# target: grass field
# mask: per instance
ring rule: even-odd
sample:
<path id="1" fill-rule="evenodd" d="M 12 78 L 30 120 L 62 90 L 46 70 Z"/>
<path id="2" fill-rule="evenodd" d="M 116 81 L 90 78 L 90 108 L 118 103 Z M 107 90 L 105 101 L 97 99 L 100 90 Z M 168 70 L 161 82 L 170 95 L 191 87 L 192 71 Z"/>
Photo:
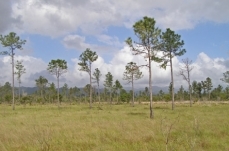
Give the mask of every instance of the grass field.
<path id="1" fill-rule="evenodd" d="M 176 109 L 172 112 L 170 104 L 154 104 L 155 119 L 149 119 L 149 105 L 145 104 L 137 105 L 134 108 L 129 105 L 111 105 L 104 104 L 100 107 L 96 104 L 91 110 L 86 104 L 77 105 L 62 105 L 60 109 L 53 105 L 21 106 L 17 106 L 15 111 L 11 110 L 11 106 L 2 104 L 0 107 L 0 151 L 41 150 L 80 150 L 84 151 L 88 150 L 101 151 L 143 151 L 150 150 L 154 151 L 173 150 L 179 151 L 188 150 L 200 151 L 205 150 L 210 151 L 229 150 L 229 104 L 194 104 L 192 108 L 184 104 L 176 105 Z"/>

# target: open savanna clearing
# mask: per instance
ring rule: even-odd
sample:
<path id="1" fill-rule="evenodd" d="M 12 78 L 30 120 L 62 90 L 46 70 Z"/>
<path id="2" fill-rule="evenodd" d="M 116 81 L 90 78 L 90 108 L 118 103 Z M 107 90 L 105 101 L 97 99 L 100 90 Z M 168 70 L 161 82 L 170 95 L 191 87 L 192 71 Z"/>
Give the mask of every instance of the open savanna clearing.
<path id="1" fill-rule="evenodd" d="M 11 106 L 0 104 L 0 151 L 41 150 L 80 150 L 111 151 L 120 150 L 125 151 L 134 150 L 138 151 L 153 150 L 157 151 L 166 150 L 205 150 L 209 151 L 214 150 L 229 150 L 229 104 L 194 104 L 193 107 L 189 107 L 188 104 L 176 104 L 175 111 L 171 110 L 171 104 L 166 103 L 164 104 L 154 104 L 154 109 L 155 119 L 149 119 L 149 105 L 145 104 L 139 104 L 132 108 L 129 104 L 115 105 L 102 104 L 99 108 L 96 103 L 91 110 L 87 104 L 70 105 L 62 104 L 60 108 L 54 105 L 46 105 L 20 106 L 16 106 L 16 110 L 12 110 Z"/>

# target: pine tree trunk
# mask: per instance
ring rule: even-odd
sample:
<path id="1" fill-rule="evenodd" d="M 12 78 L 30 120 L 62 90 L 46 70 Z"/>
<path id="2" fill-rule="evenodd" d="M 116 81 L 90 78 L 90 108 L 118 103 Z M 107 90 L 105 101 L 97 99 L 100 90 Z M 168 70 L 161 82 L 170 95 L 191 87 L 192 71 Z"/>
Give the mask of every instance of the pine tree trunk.
<path id="1" fill-rule="evenodd" d="M 210 91 L 209 89 L 208 96 L 208 102 L 210 99 Z"/>
<path id="2" fill-rule="evenodd" d="M 57 93 L 58 97 L 58 108 L 60 108 L 60 104 L 59 95 L 59 75 L 57 78 L 58 90 L 58 95 Z"/>
<path id="3" fill-rule="evenodd" d="M 174 85 L 173 72 L 172 60 L 171 53 L 170 55 L 170 64 L 171 74 L 172 88 L 172 109 L 173 111 L 175 107 L 174 100 Z"/>
<path id="4" fill-rule="evenodd" d="M 18 88 L 19 100 L 20 102 L 20 80 L 19 82 L 19 88 Z"/>
<path id="5" fill-rule="evenodd" d="M 90 110 L 92 107 L 92 86 L 91 73 L 91 64 L 91 62 L 89 66 L 90 66 L 89 68 L 90 72 L 89 74 L 90 78 Z"/>
<path id="6" fill-rule="evenodd" d="M 15 104 L 14 91 L 14 56 L 13 49 L 11 53 L 12 53 L 11 59 L 12 57 L 12 100 L 13 98 L 12 105 L 12 109 L 15 110 Z"/>
<path id="7" fill-rule="evenodd" d="M 189 91 L 190 103 L 190 107 L 192 107 L 192 100 L 191 95 L 192 91 L 191 93 L 191 86 L 189 81 Z"/>
<path id="8" fill-rule="evenodd" d="M 151 58 L 149 57 L 149 85 L 150 97 L 150 118 L 153 119 L 154 117 L 153 109 L 152 104 L 152 98 L 153 100 L 152 93 L 152 78 L 151 74 L 152 76 L 151 69 Z M 150 57 L 151 56 L 150 53 L 149 51 L 149 55 Z"/>
<path id="9" fill-rule="evenodd" d="M 111 97 L 111 89 L 110 92 L 110 106 L 112 104 Z"/>
<path id="10" fill-rule="evenodd" d="M 133 79 L 134 81 L 133 77 L 133 73 L 132 75 L 132 105 L 134 108 L 134 86 Z"/>
<path id="11" fill-rule="evenodd" d="M 99 84 L 98 86 L 98 90 L 99 100 L 99 105 L 100 103 L 100 95 Z"/>

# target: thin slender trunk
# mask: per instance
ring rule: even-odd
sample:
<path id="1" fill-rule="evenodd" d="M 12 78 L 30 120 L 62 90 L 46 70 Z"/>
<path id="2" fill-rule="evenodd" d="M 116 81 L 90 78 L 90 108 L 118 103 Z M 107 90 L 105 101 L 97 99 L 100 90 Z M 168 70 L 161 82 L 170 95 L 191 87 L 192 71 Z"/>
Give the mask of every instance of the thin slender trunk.
<path id="1" fill-rule="evenodd" d="M 90 72 L 89 74 L 90 78 L 90 110 L 92 107 L 92 87 L 91 74 L 91 62 L 90 64 L 90 68 L 89 66 L 90 70 L 89 68 Z"/>
<path id="2" fill-rule="evenodd" d="M 110 106 L 112 104 L 111 97 L 111 89 L 110 92 Z"/>
<path id="3" fill-rule="evenodd" d="M 92 92 L 91 79 L 91 74 L 90 76 L 90 108 L 92 108 Z"/>
<path id="4" fill-rule="evenodd" d="M 43 86 L 39 88 L 41 88 L 41 98 L 43 98 L 42 92 L 43 90 Z"/>
<path id="5" fill-rule="evenodd" d="M 14 93 L 14 57 L 13 48 L 12 51 L 12 57 L 11 55 L 12 61 L 12 95 L 13 99 L 12 104 L 12 109 L 15 110 L 15 106 Z"/>
<path id="6" fill-rule="evenodd" d="M 189 95 L 190 103 L 190 107 L 192 107 L 192 96 L 191 98 L 192 94 L 192 91 L 190 81 L 190 70 L 188 65 L 187 70 L 188 77 L 189 91 Z"/>
<path id="7" fill-rule="evenodd" d="M 98 85 L 98 91 L 99 101 L 99 105 L 100 103 L 100 95 L 99 84 Z"/>
<path id="8" fill-rule="evenodd" d="M 170 65 L 171 69 L 170 67 L 171 71 L 171 75 L 172 87 L 172 109 L 173 111 L 175 107 L 174 100 L 174 85 L 173 72 L 172 60 L 171 53 L 170 56 Z"/>
<path id="9" fill-rule="evenodd" d="M 210 100 L 210 91 L 208 91 L 208 100 Z"/>
<path id="10" fill-rule="evenodd" d="M 19 102 L 20 100 L 20 83 L 19 81 L 19 86 L 18 90 L 19 96 Z"/>
<path id="11" fill-rule="evenodd" d="M 132 75 L 132 105 L 134 108 L 134 88 L 133 77 L 133 73 Z"/>
<path id="12" fill-rule="evenodd" d="M 117 105 L 118 103 L 118 89 L 117 91 Z"/>
<path id="13" fill-rule="evenodd" d="M 59 95 L 59 75 L 57 78 L 58 91 L 58 108 L 60 108 L 60 104 Z"/>
<path id="14" fill-rule="evenodd" d="M 189 81 L 189 91 L 190 103 L 190 107 L 192 107 L 192 100 L 191 95 L 192 91 L 191 93 L 191 86 Z"/>
<path id="15" fill-rule="evenodd" d="M 150 55 L 149 60 L 149 84 L 150 98 L 150 118 L 153 119 L 154 117 L 153 109 L 152 104 L 152 98 L 153 100 L 152 93 L 152 78 L 151 73 L 152 75 L 151 70 L 151 57 L 150 59 L 151 56 L 149 51 L 149 57 Z"/>

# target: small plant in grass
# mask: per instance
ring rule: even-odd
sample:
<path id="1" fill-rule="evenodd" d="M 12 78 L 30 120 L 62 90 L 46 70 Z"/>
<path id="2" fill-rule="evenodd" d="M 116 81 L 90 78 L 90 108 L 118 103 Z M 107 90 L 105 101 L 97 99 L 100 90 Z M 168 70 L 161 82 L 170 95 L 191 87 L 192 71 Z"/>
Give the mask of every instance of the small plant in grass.
<path id="1" fill-rule="evenodd" d="M 37 135 L 36 139 L 38 140 L 36 140 L 38 143 L 38 145 L 41 151 L 49 151 L 51 148 L 51 139 L 52 141 L 51 133 L 52 135 L 51 127 L 46 128 L 48 129 L 43 129 L 34 127 L 35 134 Z"/>
<path id="2" fill-rule="evenodd" d="M 179 115 L 172 123 L 168 123 L 168 119 L 166 122 L 166 118 L 161 119 L 161 131 L 165 140 L 164 143 L 165 141 L 165 145 L 166 151 L 168 150 L 168 146 L 169 144 L 172 140 L 171 132 L 172 132 L 174 126 L 176 126 L 174 125 L 178 123 L 180 118 L 179 119 Z"/>

